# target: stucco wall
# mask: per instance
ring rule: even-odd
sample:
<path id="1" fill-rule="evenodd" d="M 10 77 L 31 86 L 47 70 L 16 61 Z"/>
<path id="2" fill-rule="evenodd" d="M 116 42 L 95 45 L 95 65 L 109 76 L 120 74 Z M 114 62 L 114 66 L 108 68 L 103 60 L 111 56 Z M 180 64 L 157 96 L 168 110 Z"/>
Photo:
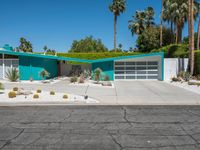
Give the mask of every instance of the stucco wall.
<path id="1" fill-rule="evenodd" d="M 19 66 L 20 80 L 30 80 L 31 76 L 33 79 L 34 80 L 42 80 L 42 79 L 39 74 L 43 69 L 45 69 L 50 73 L 50 77 L 48 78 L 53 78 L 58 76 L 58 73 L 57 60 L 48 59 L 42 58 L 31 57 L 19 56 Z"/>
<path id="2" fill-rule="evenodd" d="M 188 61 L 187 57 L 186 59 L 170 58 L 165 58 L 164 61 L 164 80 L 167 81 L 171 80 L 171 78 L 177 76 L 177 74 L 181 71 L 186 71 L 188 66 Z"/>

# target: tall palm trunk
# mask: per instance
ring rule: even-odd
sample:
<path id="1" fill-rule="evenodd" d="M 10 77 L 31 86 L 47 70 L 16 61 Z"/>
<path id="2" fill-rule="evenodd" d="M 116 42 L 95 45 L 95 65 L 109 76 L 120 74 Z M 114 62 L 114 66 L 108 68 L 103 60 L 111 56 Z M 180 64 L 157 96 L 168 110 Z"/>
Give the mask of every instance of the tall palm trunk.
<path id="1" fill-rule="evenodd" d="M 117 42 L 116 44 L 117 29 L 117 15 L 114 15 L 114 49 L 116 53 Z"/>
<path id="2" fill-rule="evenodd" d="M 197 50 L 199 50 L 200 46 L 200 17 L 199 19 L 198 27 L 198 31 L 197 44 Z"/>
<path id="3" fill-rule="evenodd" d="M 179 25 L 177 25 L 176 28 L 176 43 L 178 44 L 182 43 L 182 27 Z"/>
<path id="4" fill-rule="evenodd" d="M 163 4 L 164 0 L 162 0 L 162 6 L 161 15 L 161 19 L 160 32 L 160 47 L 162 47 L 163 43 Z"/>
<path id="5" fill-rule="evenodd" d="M 194 1 L 192 0 L 188 0 L 189 6 L 189 17 L 188 22 L 189 38 L 189 64 L 190 74 L 193 75 L 194 71 L 194 24 L 193 11 L 193 7 Z"/>
<path id="6" fill-rule="evenodd" d="M 170 34 L 171 38 L 170 36 L 171 40 L 171 44 L 174 43 L 174 35 L 173 26 L 173 22 L 171 20 L 170 26 L 171 30 L 170 28 L 171 36 Z"/>

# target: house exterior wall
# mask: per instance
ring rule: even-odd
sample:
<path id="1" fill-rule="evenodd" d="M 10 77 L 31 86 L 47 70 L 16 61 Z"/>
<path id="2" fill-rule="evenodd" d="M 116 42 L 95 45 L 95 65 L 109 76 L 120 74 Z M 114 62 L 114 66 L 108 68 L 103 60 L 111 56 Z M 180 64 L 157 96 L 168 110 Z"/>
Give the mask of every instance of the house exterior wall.
<path id="1" fill-rule="evenodd" d="M 71 71 L 72 71 L 72 66 L 74 65 L 71 64 L 67 64 L 65 61 L 65 64 L 62 60 L 60 63 L 61 72 L 61 76 L 69 76 Z M 84 70 L 90 70 L 91 72 L 92 66 L 91 68 L 91 64 L 80 64 L 82 73 Z"/>
<path id="2" fill-rule="evenodd" d="M 164 80 L 166 81 L 170 81 L 172 77 L 176 77 L 179 72 L 182 71 L 187 71 L 188 63 L 188 58 L 182 59 L 184 58 L 165 58 L 164 61 Z"/>
<path id="3" fill-rule="evenodd" d="M 50 77 L 48 78 L 53 78 L 58 76 L 58 71 L 57 60 L 48 59 L 44 58 L 29 57 L 23 56 L 19 56 L 19 66 L 20 80 L 30 80 L 31 77 L 34 80 L 42 80 L 42 79 L 39 74 L 42 70 L 46 69 L 50 74 Z"/>
<path id="4" fill-rule="evenodd" d="M 107 62 L 102 62 L 92 63 L 92 71 L 93 71 L 98 68 L 102 69 L 102 70 L 105 74 L 106 76 L 107 74 L 112 82 L 114 79 L 114 61 L 105 61 Z"/>

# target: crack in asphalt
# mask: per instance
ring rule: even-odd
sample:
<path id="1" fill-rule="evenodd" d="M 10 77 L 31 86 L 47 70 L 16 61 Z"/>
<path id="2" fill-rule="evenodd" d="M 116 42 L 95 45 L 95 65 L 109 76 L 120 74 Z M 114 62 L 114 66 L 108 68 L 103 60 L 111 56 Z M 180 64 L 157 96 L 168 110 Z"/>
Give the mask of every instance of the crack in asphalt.
<path id="1" fill-rule="evenodd" d="M 7 141 L 1 148 L 0 146 L 0 150 L 1 150 L 7 146 L 12 142 L 12 140 L 16 139 L 23 133 L 25 129 L 22 129 L 16 136 L 8 140 Z"/>
<path id="2" fill-rule="evenodd" d="M 108 134 L 111 138 L 114 143 L 121 149 L 119 150 L 123 150 L 123 149 L 122 145 L 118 142 L 112 134 Z"/>

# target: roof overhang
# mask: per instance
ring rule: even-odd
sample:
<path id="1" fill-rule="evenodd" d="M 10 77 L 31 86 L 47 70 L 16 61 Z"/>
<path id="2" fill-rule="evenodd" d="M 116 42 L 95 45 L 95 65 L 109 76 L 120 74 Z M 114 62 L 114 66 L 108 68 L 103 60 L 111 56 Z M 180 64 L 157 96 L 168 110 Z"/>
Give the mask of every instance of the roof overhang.
<path id="1" fill-rule="evenodd" d="M 92 62 L 91 60 L 81 59 L 75 58 L 63 57 L 48 55 L 37 54 L 24 52 L 17 52 L 4 50 L 0 50 L 0 54 L 5 54 L 18 56 L 31 57 L 41 58 L 48 59 L 60 60 L 67 61 L 75 62 L 86 63 L 92 63 Z"/>

